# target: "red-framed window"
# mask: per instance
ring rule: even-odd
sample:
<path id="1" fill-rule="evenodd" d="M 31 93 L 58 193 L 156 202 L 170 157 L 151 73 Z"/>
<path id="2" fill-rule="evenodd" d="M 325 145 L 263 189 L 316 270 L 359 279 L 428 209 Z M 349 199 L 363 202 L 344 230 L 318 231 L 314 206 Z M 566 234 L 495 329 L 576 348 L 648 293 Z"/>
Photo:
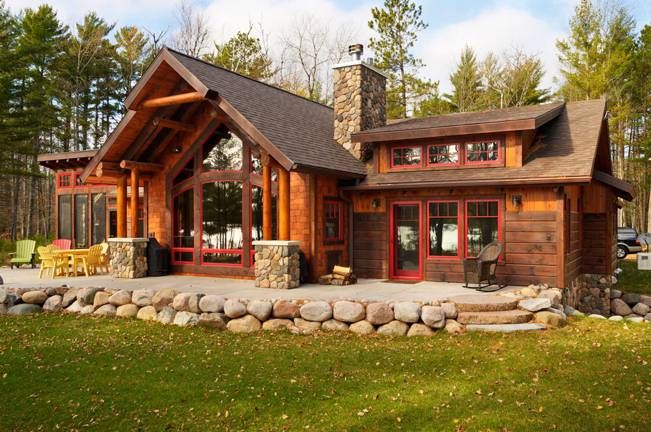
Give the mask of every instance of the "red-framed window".
<path id="1" fill-rule="evenodd" d="M 190 188 L 176 194 L 173 198 L 173 230 L 172 234 L 173 238 L 171 251 L 173 264 L 194 264 L 194 238 L 195 234 L 194 217 L 194 190 Z"/>
<path id="2" fill-rule="evenodd" d="M 74 187 L 76 183 L 75 182 L 75 177 L 76 177 L 74 173 L 58 173 L 57 176 L 57 184 L 59 189 L 68 188 Z"/>
<path id="3" fill-rule="evenodd" d="M 433 144 L 427 146 L 427 165 L 428 167 L 444 165 L 457 165 L 460 163 L 459 146 L 458 144 Z"/>
<path id="4" fill-rule="evenodd" d="M 243 183 L 239 181 L 219 180 L 221 181 L 211 181 L 202 183 L 201 194 L 201 237 L 200 260 L 201 265 L 212 266 L 243 267 L 243 233 L 242 215 Z"/>
<path id="5" fill-rule="evenodd" d="M 343 240 L 343 202 L 336 200 L 324 200 L 324 238 L 326 242 L 334 242 Z"/>
<path id="6" fill-rule="evenodd" d="M 500 140 L 494 139 L 484 140 L 465 143 L 465 164 L 484 164 L 499 163 L 501 154 L 500 147 Z"/>
<path id="7" fill-rule="evenodd" d="M 470 257 L 475 256 L 480 252 L 483 247 L 494 241 L 501 240 L 501 228 L 502 222 L 501 217 L 500 199 L 482 199 L 480 200 L 467 200 L 465 208 L 466 226 L 465 246 L 466 252 L 466 256 Z"/>
<path id="8" fill-rule="evenodd" d="M 460 254 L 460 220 L 459 202 L 455 200 L 451 201 L 446 200 L 444 201 L 428 201 L 427 206 L 427 212 L 428 222 L 427 226 L 428 234 L 428 258 L 458 258 Z"/>
<path id="9" fill-rule="evenodd" d="M 422 146 L 418 145 L 413 146 L 395 146 L 391 148 L 390 166 L 395 169 L 412 168 L 422 167 Z"/>

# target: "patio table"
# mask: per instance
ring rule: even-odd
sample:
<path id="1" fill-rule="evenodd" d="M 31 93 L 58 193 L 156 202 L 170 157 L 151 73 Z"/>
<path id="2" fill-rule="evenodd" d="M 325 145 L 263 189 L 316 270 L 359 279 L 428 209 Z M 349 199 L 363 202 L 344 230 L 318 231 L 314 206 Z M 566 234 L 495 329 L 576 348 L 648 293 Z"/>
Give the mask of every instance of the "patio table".
<path id="1" fill-rule="evenodd" d="M 60 256 L 67 257 L 72 267 L 72 272 L 73 276 L 77 276 L 77 270 L 79 262 L 83 265 L 84 273 L 88 278 L 89 274 L 87 260 L 89 252 L 88 247 L 83 249 L 78 249 L 60 250 L 54 251 L 54 254 Z"/>

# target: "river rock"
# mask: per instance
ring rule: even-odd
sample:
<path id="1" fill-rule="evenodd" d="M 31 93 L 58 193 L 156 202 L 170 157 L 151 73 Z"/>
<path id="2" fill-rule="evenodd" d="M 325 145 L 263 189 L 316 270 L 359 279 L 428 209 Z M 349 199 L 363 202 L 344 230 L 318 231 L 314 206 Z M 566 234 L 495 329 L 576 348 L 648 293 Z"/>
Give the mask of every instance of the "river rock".
<path id="1" fill-rule="evenodd" d="M 345 331 L 349 329 L 349 325 L 347 323 L 339 321 L 335 319 L 331 319 L 322 323 L 321 328 L 325 331 Z"/>
<path id="2" fill-rule="evenodd" d="M 406 335 L 410 337 L 417 336 L 430 336 L 434 334 L 434 331 L 427 325 L 419 323 L 413 323 L 410 327 Z"/>
<path id="3" fill-rule="evenodd" d="M 94 311 L 94 315 L 110 317 L 116 316 L 116 307 L 113 305 L 107 303 L 101 306 Z"/>
<path id="4" fill-rule="evenodd" d="M 632 314 L 633 315 L 626 316 L 624 319 L 627 321 L 638 323 L 642 323 L 644 322 L 644 318 L 640 316 Z"/>
<path id="5" fill-rule="evenodd" d="M 109 299 L 111 296 L 108 292 L 104 291 L 100 291 L 96 293 L 96 294 L 93 301 L 93 305 L 96 310 L 100 307 L 108 303 L 109 303 Z"/>
<path id="6" fill-rule="evenodd" d="M 381 326 L 377 329 L 377 333 L 387 336 L 403 336 L 407 333 L 409 325 L 402 321 L 395 320 Z"/>
<path id="7" fill-rule="evenodd" d="M 446 319 L 456 319 L 458 315 L 457 309 L 455 304 L 451 302 L 443 302 L 442 304 L 441 302 L 441 307 L 444 313 Z"/>
<path id="8" fill-rule="evenodd" d="M 382 302 L 375 302 L 367 305 L 366 310 L 366 319 L 370 324 L 379 325 L 386 324 L 394 319 L 394 313 L 392 308 L 389 304 Z"/>
<path id="9" fill-rule="evenodd" d="M 40 290 L 34 290 L 32 291 L 28 291 L 22 294 L 21 298 L 24 303 L 31 304 L 41 305 L 48 299 L 47 295 L 44 291 Z"/>
<path id="10" fill-rule="evenodd" d="M 63 293 L 62 303 L 62 307 L 65 308 L 69 307 L 72 304 L 76 301 L 79 289 L 75 288 L 70 288 L 64 295 Z"/>
<path id="11" fill-rule="evenodd" d="M 366 320 L 362 320 L 352 324 L 349 326 L 349 330 L 354 333 L 361 335 L 367 335 L 372 333 L 375 331 L 374 327 L 370 322 Z"/>
<path id="12" fill-rule="evenodd" d="M 640 302 L 641 298 L 641 295 L 636 293 L 624 293 L 621 298 L 627 305 L 632 306 Z"/>
<path id="13" fill-rule="evenodd" d="M 445 314 L 441 306 L 431 306 L 427 305 L 422 307 L 421 314 L 421 319 L 427 326 L 439 329 L 445 327 Z"/>
<path id="14" fill-rule="evenodd" d="M 554 312 L 546 311 L 542 311 L 534 314 L 533 322 L 536 323 L 544 324 L 549 327 L 557 328 L 565 324 L 566 320 L 560 315 Z"/>
<path id="15" fill-rule="evenodd" d="M 77 299 L 82 306 L 93 305 L 94 298 L 97 292 L 102 291 L 102 288 L 96 287 L 89 287 L 85 288 L 81 288 L 77 294 Z"/>
<path id="16" fill-rule="evenodd" d="M 446 319 L 445 331 L 451 334 L 455 334 L 456 335 L 461 334 L 465 332 L 465 330 L 464 326 L 459 323 L 455 320 L 451 319 Z"/>
<path id="17" fill-rule="evenodd" d="M 647 295 L 640 295 L 640 302 L 646 305 L 651 307 L 651 296 Z"/>
<path id="18" fill-rule="evenodd" d="M 173 301 L 177 293 L 174 289 L 170 288 L 164 288 L 157 291 L 153 296 L 151 300 L 152 305 L 154 306 L 157 311 L 161 311 L 165 307 L 170 305 Z"/>
<path id="19" fill-rule="evenodd" d="M 285 300 L 279 300 L 274 303 L 273 308 L 273 316 L 277 318 L 283 318 L 292 319 L 300 317 L 300 305 L 294 302 Z"/>
<path id="20" fill-rule="evenodd" d="M 552 303 L 550 299 L 542 297 L 532 298 L 522 300 L 517 304 L 520 308 L 531 312 L 535 312 L 550 308 L 552 307 Z"/>
<path id="21" fill-rule="evenodd" d="M 244 316 L 246 313 L 246 307 L 243 303 L 238 300 L 234 299 L 230 299 L 225 301 L 224 306 L 224 312 L 226 316 L 232 319 L 238 318 Z"/>
<path id="22" fill-rule="evenodd" d="M 137 313 L 136 317 L 141 320 L 150 321 L 154 321 L 157 317 L 157 313 L 154 307 L 150 305 L 141 308 Z"/>
<path id="23" fill-rule="evenodd" d="M 199 319 L 198 324 L 203 327 L 205 327 L 222 330 L 226 329 L 225 315 L 223 313 L 213 312 L 207 312 L 199 315 Z"/>
<path id="24" fill-rule="evenodd" d="M 142 307 L 152 305 L 152 298 L 154 295 L 154 291 L 147 289 L 141 289 L 137 290 L 134 290 L 132 294 L 132 303 L 138 305 L 136 306 Z"/>
<path id="25" fill-rule="evenodd" d="M 23 303 L 19 304 L 13 306 L 8 309 L 7 314 L 10 315 L 25 315 L 43 312 L 41 306 L 34 304 Z"/>
<path id="26" fill-rule="evenodd" d="M 200 299 L 199 303 L 199 307 L 201 311 L 211 313 L 220 312 L 224 312 L 224 305 L 225 301 L 224 297 L 217 295 L 206 295 Z"/>
<path id="27" fill-rule="evenodd" d="M 622 316 L 618 315 L 614 315 L 610 317 L 609 316 L 608 320 L 613 321 L 623 321 L 624 318 Z"/>
<path id="28" fill-rule="evenodd" d="M 165 306 L 157 313 L 157 321 L 163 324 L 169 325 L 174 323 L 175 316 L 177 312 L 173 307 L 169 306 Z"/>
<path id="29" fill-rule="evenodd" d="M 272 310 L 272 304 L 270 301 L 260 300 L 253 300 L 248 303 L 246 307 L 247 312 L 252 315 L 256 318 L 261 321 L 265 321 L 271 316 Z"/>
<path id="30" fill-rule="evenodd" d="M 253 316 L 248 314 L 238 318 L 230 320 L 227 324 L 227 330 L 237 333 L 250 333 L 255 332 L 260 330 L 262 326 L 259 320 Z"/>
<path id="31" fill-rule="evenodd" d="M 175 296 L 173 300 L 172 305 L 176 311 L 183 311 L 195 313 L 200 313 L 199 302 L 199 296 L 194 293 L 189 293 L 181 293 Z"/>
<path id="32" fill-rule="evenodd" d="M 294 318 L 294 324 L 298 330 L 299 334 L 310 334 L 314 333 L 319 330 L 320 330 L 321 326 L 321 322 L 317 321 L 312 321 L 301 318 Z"/>
<path id="33" fill-rule="evenodd" d="M 93 305 L 92 304 L 90 305 L 81 306 L 81 310 L 79 312 L 80 314 L 85 315 L 89 315 L 93 314 L 94 310 L 95 310 Z"/>
<path id="34" fill-rule="evenodd" d="M 302 318 L 309 321 L 318 322 L 322 322 L 332 318 L 332 309 L 329 303 L 324 301 L 311 301 L 301 306 L 300 310 L 300 314 Z"/>
<path id="35" fill-rule="evenodd" d="M 139 310 L 138 306 L 134 304 L 128 303 L 129 304 L 124 304 L 117 307 L 116 312 L 116 317 L 127 318 L 133 318 L 137 316 Z"/>
<path id="36" fill-rule="evenodd" d="M 645 321 L 650 322 L 651 322 L 651 313 L 650 313 L 648 314 L 644 317 L 644 319 Z"/>
<path id="37" fill-rule="evenodd" d="M 418 322 L 419 318 L 420 318 L 421 306 L 420 304 L 413 302 L 399 302 L 394 305 L 394 310 L 395 320 L 401 321 L 405 323 L 413 323 Z M 379 328 L 377 332 L 382 334 Z M 406 335 L 406 328 L 405 333 Z"/>
<path id="38" fill-rule="evenodd" d="M 342 322 L 346 322 L 351 323 L 359 321 L 365 318 L 365 309 L 363 305 L 359 303 L 355 302 L 347 301 L 337 301 L 333 307 L 333 315 L 334 319 Z"/>
<path id="39" fill-rule="evenodd" d="M 0 304 L 4 304 L 6 301 L 7 297 L 7 293 L 6 288 L 2 287 L 0 287 Z"/>
<path id="40" fill-rule="evenodd" d="M 625 301 L 621 299 L 615 299 L 611 301 L 611 311 L 615 314 L 624 316 L 629 315 L 633 312 L 632 311 L 631 309 Z"/>
<path id="41" fill-rule="evenodd" d="M 199 320 L 199 315 L 196 313 L 185 311 L 180 311 L 176 313 L 173 324 L 181 327 L 194 326 L 198 324 Z"/>
<path id="42" fill-rule="evenodd" d="M 291 332 L 298 332 L 298 330 L 294 324 L 293 320 L 282 318 L 274 318 L 269 320 L 262 323 L 262 330 L 273 331 L 288 330 Z"/>
<path id="43" fill-rule="evenodd" d="M 588 315 L 588 318 L 599 319 L 604 320 L 607 318 L 604 316 L 599 314 L 593 313 Z"/>
<path id="44" fill-rule="evenodd" d="M 131 303 L 132 295 L 130 291 L 124 290 L 119 290 L 113 294 L 108 298 L 108 302 L 113 305 L 118 307 L 124 305 Z"/>
<path id="45" fill-rule="evenodd" d="M 556 307 L 561 307 L 562 293 L 560 289 L 555 288 L 552 288 L 541 291 L 537 298 L 545 298 L 550 300 L 551 306 Z"/>
<path id="46" fill-rule="evenodd" d="M 64 298 L 60 295 L 53 295 L 46 300 L 43 305 L 43 309 L 44 311 L 53 312 L 57 312 L 62 310 L 62 298 Z"/>
<path id="47" fill-rule="evenodd" d="M 648 314 L 651 309 L 650 307 L 645 304 L 640 302 L 635 305 L 632 309 L 632 311 L 636 314 L 642 316 L 646 316 L 644 315 Z"/>
<path id="48" fill-rule="evenodd" d="M 80 301 L 75 300 L 71 305 L 66 308 L 65 307 L 65 312 L 72 313 L 80 313 L 82 308 L 82 307 L 79 302 Z"/>
<path id="49" fill-rule="evenodd" d="M 0 315 L 3 315 L 7 313 L 8 309 L 6 304 L 4 303 L 0 303 Z"/>
<path id="50" fill-rule="evenodd" d="M 610 298 L 613 299 L 617 298 L 621 298 L 622 294 L 623 294 L 621 290 L 615 289 L 613 287 L 610 291 Z"/>

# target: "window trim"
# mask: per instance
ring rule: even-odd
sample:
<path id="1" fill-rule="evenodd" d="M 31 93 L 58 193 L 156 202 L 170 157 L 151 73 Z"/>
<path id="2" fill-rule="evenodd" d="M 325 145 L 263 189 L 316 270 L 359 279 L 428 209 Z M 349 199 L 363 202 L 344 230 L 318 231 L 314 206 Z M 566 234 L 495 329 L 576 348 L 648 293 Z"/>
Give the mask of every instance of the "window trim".
<path id="1" fill-rule="evenodd" d="M 344 204 L 342 200 L 331 198 L 325 198 L 323 202 L 323 233 L 324 243 L 328 244 L 339 243 L 343 242 L 344 240 L 343 236 L 344 212 L 343 213 Z M 327 217 L 326 206 L 335 204 L 338 209 L 338 217 L 339 221 L 338 226 L 338 233 L 337 237 L 327 237 L 326 223 Z"/>
<path id="2" fill-rule="evenodd" d="M 499 198 L 482 198 L 474 199 L 465 199 L 464 206 L 464 258 L 476 258 L 473 256 L 469 255 L 468 240 L 468 226 L 469 228 L 468 219 L 468 203 L 493 202 L 497 202 L 497 216 L 474 216 L 471 218 L 497 218 L 497 241 L 501 243 L 502 239 L 503 213 L 502 208 L 503 199 Z M 503 252 L 498 259 L 498 261 L 502 262 Z"/>
<path id="3" fill-rule="evenodd" d="M 454 200 L 436 199 L 434 200 L 429 200 L 425 203 L 427 207 L 426 212 L 426 221 L 427 243 L 426 258 L 429 260 L 459 260 L 462 256 L 462 252 L 461 247 L 462 243 L 461 239 L 462 233 L 461 215 L 459 211 L 463 207 L 461 200 Z M 430 213 L 430 205 L 435 203 L 457 203 L 457 225 L 458 229 L 457 242 L 457 254 L 452 256 L 438 255 L 430 255 L 431 248 L 430 223 L 431 216 Z M 437 215 L 435 218 L 439 218 Z"/>
<path id="4" fill-rule="evenodd" d="M 498 138 L 487 138 L 483 139 L 465 141 L 463 144 L 464 151 L 463 156 L 464 165 L 484 166 L 501 165 L 502 163 L 502 157 L 503 153 L 502 148 L 502 140 Z M 469 145 L 485 143 L 487 142 L 497 142 L 497 159 L 493 160 L 479 161 L 472 161 L 468 160 L 468 147 Z"/>
<path id="5" fill-rule="evenodd" d="M 189 190 L 193 192 L 193 213 L 195 210 L 194 189 L 192 185 L 191 185 L 179 191 L 178 191 L 172 195 L 171 206 L 172 204 L 172 217 L 171 242 L 170 248 L 171 258 L 172 265 L 195 265 L 195 247 L 174 247 L 175 212 L 174 200 L 180 195 L 181 195 Z M 184 253 L 191 252 L 193 257 L 191 261 L 181 261 L 175 259 L 175 252 Z M 196 227 L 194 227 L 195 235 L 196 237 Z M 193 226 L 194 224 L 194 218 L 193 220 Z"/>
<path id="6" fill-rule="evenodd" d="M 416 144 L 414 145 L 398 145 L 390 146 L 389 156 L 390 168 L 396 170 L 406 170 L 422 168 L 423 166 L 423 144 Z M 397 149 L 415 149 L 420 148 L 420 160 L 418 164 L 410 165 L 394 165 L 393 151 Z"/>
<path id="7" fill-rule="evenodd" d="M 74 189 L 76 185 L 76 173 L 72 172 L 58 172 L 57 175 L 56 185 L 58 190 L 65 189 Z M 65 177 L 66 177 L 70 179 L 70 184 L 65 186 L 61 186 L 61 180 Z"/>
<path id="8" fill-rule="evenodd" d="M 428 144 L 424 146 L 426 150 L 426 157 L 425 166 L 429 168 L 448 167 L 454 166 L 458 166 L 462 165 L 462 152 L 461 150 L 464 145 L 460 142 L 452 142 L 448 143 L 436 143 Z M 457 162 L 431 163 L 429 157 L 430 151 L 430 147 L 435 147 L 444 146 L 457 146 Z M 441 152 L 436 154 L 442 154 Z M 448 155 L 450 154 L 448 150 Z"/>

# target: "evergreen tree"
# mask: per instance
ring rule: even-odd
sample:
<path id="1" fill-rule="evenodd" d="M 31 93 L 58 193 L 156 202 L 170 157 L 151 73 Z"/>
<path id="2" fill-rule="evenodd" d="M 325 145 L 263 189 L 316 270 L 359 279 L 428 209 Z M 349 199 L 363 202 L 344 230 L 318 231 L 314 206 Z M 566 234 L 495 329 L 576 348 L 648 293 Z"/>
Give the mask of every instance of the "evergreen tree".
<path id="1" fill-rule="evenodd" d="M 445 114 L 451 112 L 454 107 L 445 98 L 440 95 L 439 88 L 439 82 L 433 82 L 431 91 L 428 96 L 419 103 L 414 114 L 415 117 L 421 117 Z"/>
<path id="2" fill-rule="evenodd" d="M 124 99 L 131 89 L 139 79 L 144 71 L 148 56 L 148 46 L 149 42 L 147 36 L 135 26 L 127 26 L 119 29 L 115 35 L 116 47 L 115 55 L 120 68 L 119 77 L 121 94 L 119 99 Z"/>
<path id="3" fill-rule="evenodd" d="M 479 65 L 474 52 L 471 47 L 465 47 L 461 54 L 460 60 L 455 71 L 450 76 L 450 80 L 453 87 L 452 93 L 445 95 L 451 105 L 455 107 L 455 111 L 462 112 L 475 111 L 482 108 L 482 100 L 483 96 L 482 91 L 481 73 Z"/>
<path id="4" fill-rule="evenodd" d="M 271 58 L 264 52 L 259 39 L 251 35 L 252 30 L 251 28 L 246 32 L 240 31 L 234 36 L 223 44 L 215 44 L 215 52 L 204 56 L 205 60 L 235 72 L 255 79 L 264 81 L 272 77 L 274 73 Z"/>
<path id="5" fill-rule="evenodd" d="M 418 39 L 419 33 L 427 28 L 427 24 L 421 19 L 422 7 L 417 5 L 411 0 L 385 0 L 382 8 L 376 7 L 371 8 L 372 18 L 368 24 L 371 29 L 375 31 L 376 35 L 370 38 L 370 47 L 374 49 L 378 67 L 389 72 L 387 99 L 387 114 L 389 118 L 405 118 L 430 91 L 432 87 L 431 83 L 418 77 L 418 72 L 424 65 L 421 59 L 416 58 L 411 51 Z"/>

